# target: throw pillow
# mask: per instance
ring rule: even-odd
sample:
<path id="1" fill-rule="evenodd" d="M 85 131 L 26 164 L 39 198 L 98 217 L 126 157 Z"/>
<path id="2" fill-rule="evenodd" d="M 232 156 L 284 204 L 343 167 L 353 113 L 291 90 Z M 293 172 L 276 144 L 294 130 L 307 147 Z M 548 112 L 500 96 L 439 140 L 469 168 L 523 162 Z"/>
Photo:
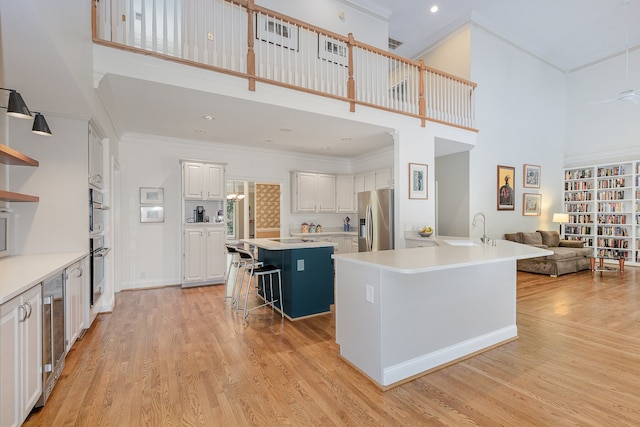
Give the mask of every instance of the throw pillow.
<path id="1" fill-rule="evenodd" d="M 518 243 L 522 243 L 521 238 L 521 233 L 517 232 L 515 233 L 505 233 L 505 240 L 506 240 Z"/>
<path id="2" fill-rule="evenodd" d="M 575 248 L 583 248 L 585 242 L 580 240 L 561 240 L 558 246 L 564 247 Z"/>
<path id="3" fill-rule="evenodd" d="M 522 239 L 522 243 L 532 245 L 542 245 L 543 243 L 541 234 L 538 232 L 523 232 L 521 233 Z"/>
<path id="4" fill-rule="evenodd" d="M 542 243 L 547 246 L 550 247 L 557 247 L 560 241 L 559 231 L 545 231 L 539 230 L 536 232 L 540 233 L 542 239 Z"/>

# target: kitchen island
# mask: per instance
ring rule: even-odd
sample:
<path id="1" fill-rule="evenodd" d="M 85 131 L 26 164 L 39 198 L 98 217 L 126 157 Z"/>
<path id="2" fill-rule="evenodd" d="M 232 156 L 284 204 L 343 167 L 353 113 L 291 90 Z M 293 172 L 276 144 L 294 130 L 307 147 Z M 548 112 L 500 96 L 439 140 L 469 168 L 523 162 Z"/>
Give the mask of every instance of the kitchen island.
<path id="1" fill-rule="evenodd" d="M 517 338 L 516 315 L 516 260 L 548 255 L 551 251 L 501 240 L 485 245 L 474 239 L 435 237 L 436 246 L 339 255 L 334 255 L 336 270 L 336 341 L 340 347 L 340 355 L 384 390 L 434 370 Z"/>
<path id="2" fill-rule="evenodd" d="M 266 238 L 241 240 L 244 243 L 258 247 L 258 259 L 266 264 L 270 264 L 281 268 L 284 315 L 291 320 L 327 313 L 331 311 L 331 306 L 334 302 L 334 270 L 332 257 L 335 244 L 330 242 L 322 242 L 304 238 Z"/>

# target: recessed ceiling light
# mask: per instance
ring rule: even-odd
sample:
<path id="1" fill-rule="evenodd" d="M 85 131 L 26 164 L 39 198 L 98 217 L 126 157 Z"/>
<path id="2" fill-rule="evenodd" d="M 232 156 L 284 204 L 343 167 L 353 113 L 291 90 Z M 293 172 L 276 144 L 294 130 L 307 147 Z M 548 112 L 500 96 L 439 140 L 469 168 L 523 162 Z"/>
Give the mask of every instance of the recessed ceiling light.
<path id="1" fill-rule="evenodd" d="M 281 128 L 280 131 L 283 132 L 291 132 L 292 130 L 288 128 Z"/>
<path id="2" fill-rule="evenodd" d="M 214 117 L 210 115 L 203 115 L 202 118 L 203 119 L 207 121 L 211 121 L 214 120 Z"/>
<path id="3" fill-rule="evenodd" d="M 272 143 L 275 141 L 272 139 L 267 139 L 263 141 L 266 143 Z"/>
<path id="4" fill-rule="evenodd" d="M 201 134 L 206 134 L 206 131 L 201 129 L 195 129 L 195 132 Z"/>
<path id="5" fill-rule="evenodd" d="M 437 5 L 435 5 L 431 7 L 430 10 L 431 13 L 435 13 L 438 12 L 439 9 Z"/>
<path id="6" fill-rule="evenodd" d="M 349 137 L 342 137 L 341 140 L 347 142 L 347 141 L 351 141 L 351 138 Z"/>
<path id="7" fill-rule="evenodd" d="M 320 148 L 322 149 L 320 150 L 325 151 L 327 151 L 331 148 L 327 146 L 325 146 Z"/>

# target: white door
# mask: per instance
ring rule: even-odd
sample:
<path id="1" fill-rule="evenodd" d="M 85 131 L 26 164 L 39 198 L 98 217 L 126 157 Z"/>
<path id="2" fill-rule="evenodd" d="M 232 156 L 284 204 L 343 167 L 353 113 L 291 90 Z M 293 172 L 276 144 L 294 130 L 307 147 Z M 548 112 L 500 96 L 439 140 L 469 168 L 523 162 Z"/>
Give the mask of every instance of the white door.
<path id="1" fill-rule="evenodd" d="M 22 400 L 21 412 L 22 420 L 26 418 L 35 405 L 42 393 L 42 304 L 41 286 L 38 285 L 25 293 L 23 303 L 28 306 L 29 310 L 28 316 L 22 324 L 22 359 L 25 363 L 22 367 L 23 376 L 22 383 L 23 387 L 22 392 L 23 399 Z"/>
<path id="2" fill-rule="evenodd" d="M 183 190 L 185 199 L 203 199 L 203 171 L 204 167 L 203 164 L 195 163 L 184 163 L 183 167 L 184 169 L 184 186 Z"/>
<path id="3" fill-rule="evenodd" d="M 183 282 L 196 282 L 204 280 L 204 266 L 203 262 L 204 242 L 203 230 L 200 228 L 189 228 L 184 230 L 183 278 Z"/>
<path id="4" fill-rule="evenodd" d="M 20 366 L 19 362 L 20 352 L 20 324 L 19 319 L 25 314 L 23 310 L 18 307 L 21 305 L 20 297 L 17 297 L 0 306 L 0 426 L 12 426 L 21 424 L 18 414 L 18 410 L 20 393 Z"/>
<path id="5" fill-rule="evenodd" d="M 311 213 L 316 212 L 318 186 L 317 175 L 309 173 L 296 173 L 296 212 L 307 213 Z"/>
<path id="6" fill-rule="evenodd" d="M 318 193 L 317 200 L 318 207 L 317 211 L 323 213 L 331 213 L 336 212 L 336 177 L 333 175 L 318 175 Z"/>
<path id="7" fill-rule="evenodd" d="M 348 176 L 338 176 L 336 180 L 336 199 L 337 203 L 336 210 L 339 213 L 352 213 L 356 211 L 355 207 L 354 184 L 354 177 L 350 175 Z"/>
<path id="8" fill-rule="evenodd" d="M 224 191 L 224 168 L 220 166 L 214 165 L 206 165 L 207 175 L 207 191 L 206 198 L 213 200 L 223 200 L 225 192 Z"/>
<path id="9" fill-rule="evenodd" d="M 224 248 L 225 238 L 224 227 L 216 227 L 206 229 L 206 252 L 205 257 L 207 280 L 218 279 L 223 279 L 226 273 L 225 252 Z"/>

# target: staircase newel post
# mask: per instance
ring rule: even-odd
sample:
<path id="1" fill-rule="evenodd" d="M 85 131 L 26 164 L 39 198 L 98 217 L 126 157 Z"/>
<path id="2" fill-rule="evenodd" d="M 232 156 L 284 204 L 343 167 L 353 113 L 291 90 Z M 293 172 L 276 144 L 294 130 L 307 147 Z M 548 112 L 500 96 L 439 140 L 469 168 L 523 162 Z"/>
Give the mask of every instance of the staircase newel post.
<path id="1" fill-rule="evenodd" d="M 422 58 L 419 62 L 419 114 L 421 118 L 421 126 L 424 127 L 426 126 L 426 96 L 425 92 L 426 66 Z"/>
<path id="2" fill-rule="evenodd" d="M 348 33 L 348 40 L 347 44 L 348 48 L 348 73 L 347 92 L 347 96 L 350 101 L 350 112 L 355 112 L 355 105 L 356 95 L 354 75 L 354 66 L 353 51 L 355 43 L 355 40 L 352 33 Z"/>
<path id="3" fill-rule="evenodd" d="M 247 72 L 249 85 L 248 89 L 251 91 L 255 91 L 256 82 L 255 78 L 256 74 L 255 53 L 254 48 L 254 23 L 255 5 L 254 0 L 247 0 L 248 31 L 247 61 Z"/>

